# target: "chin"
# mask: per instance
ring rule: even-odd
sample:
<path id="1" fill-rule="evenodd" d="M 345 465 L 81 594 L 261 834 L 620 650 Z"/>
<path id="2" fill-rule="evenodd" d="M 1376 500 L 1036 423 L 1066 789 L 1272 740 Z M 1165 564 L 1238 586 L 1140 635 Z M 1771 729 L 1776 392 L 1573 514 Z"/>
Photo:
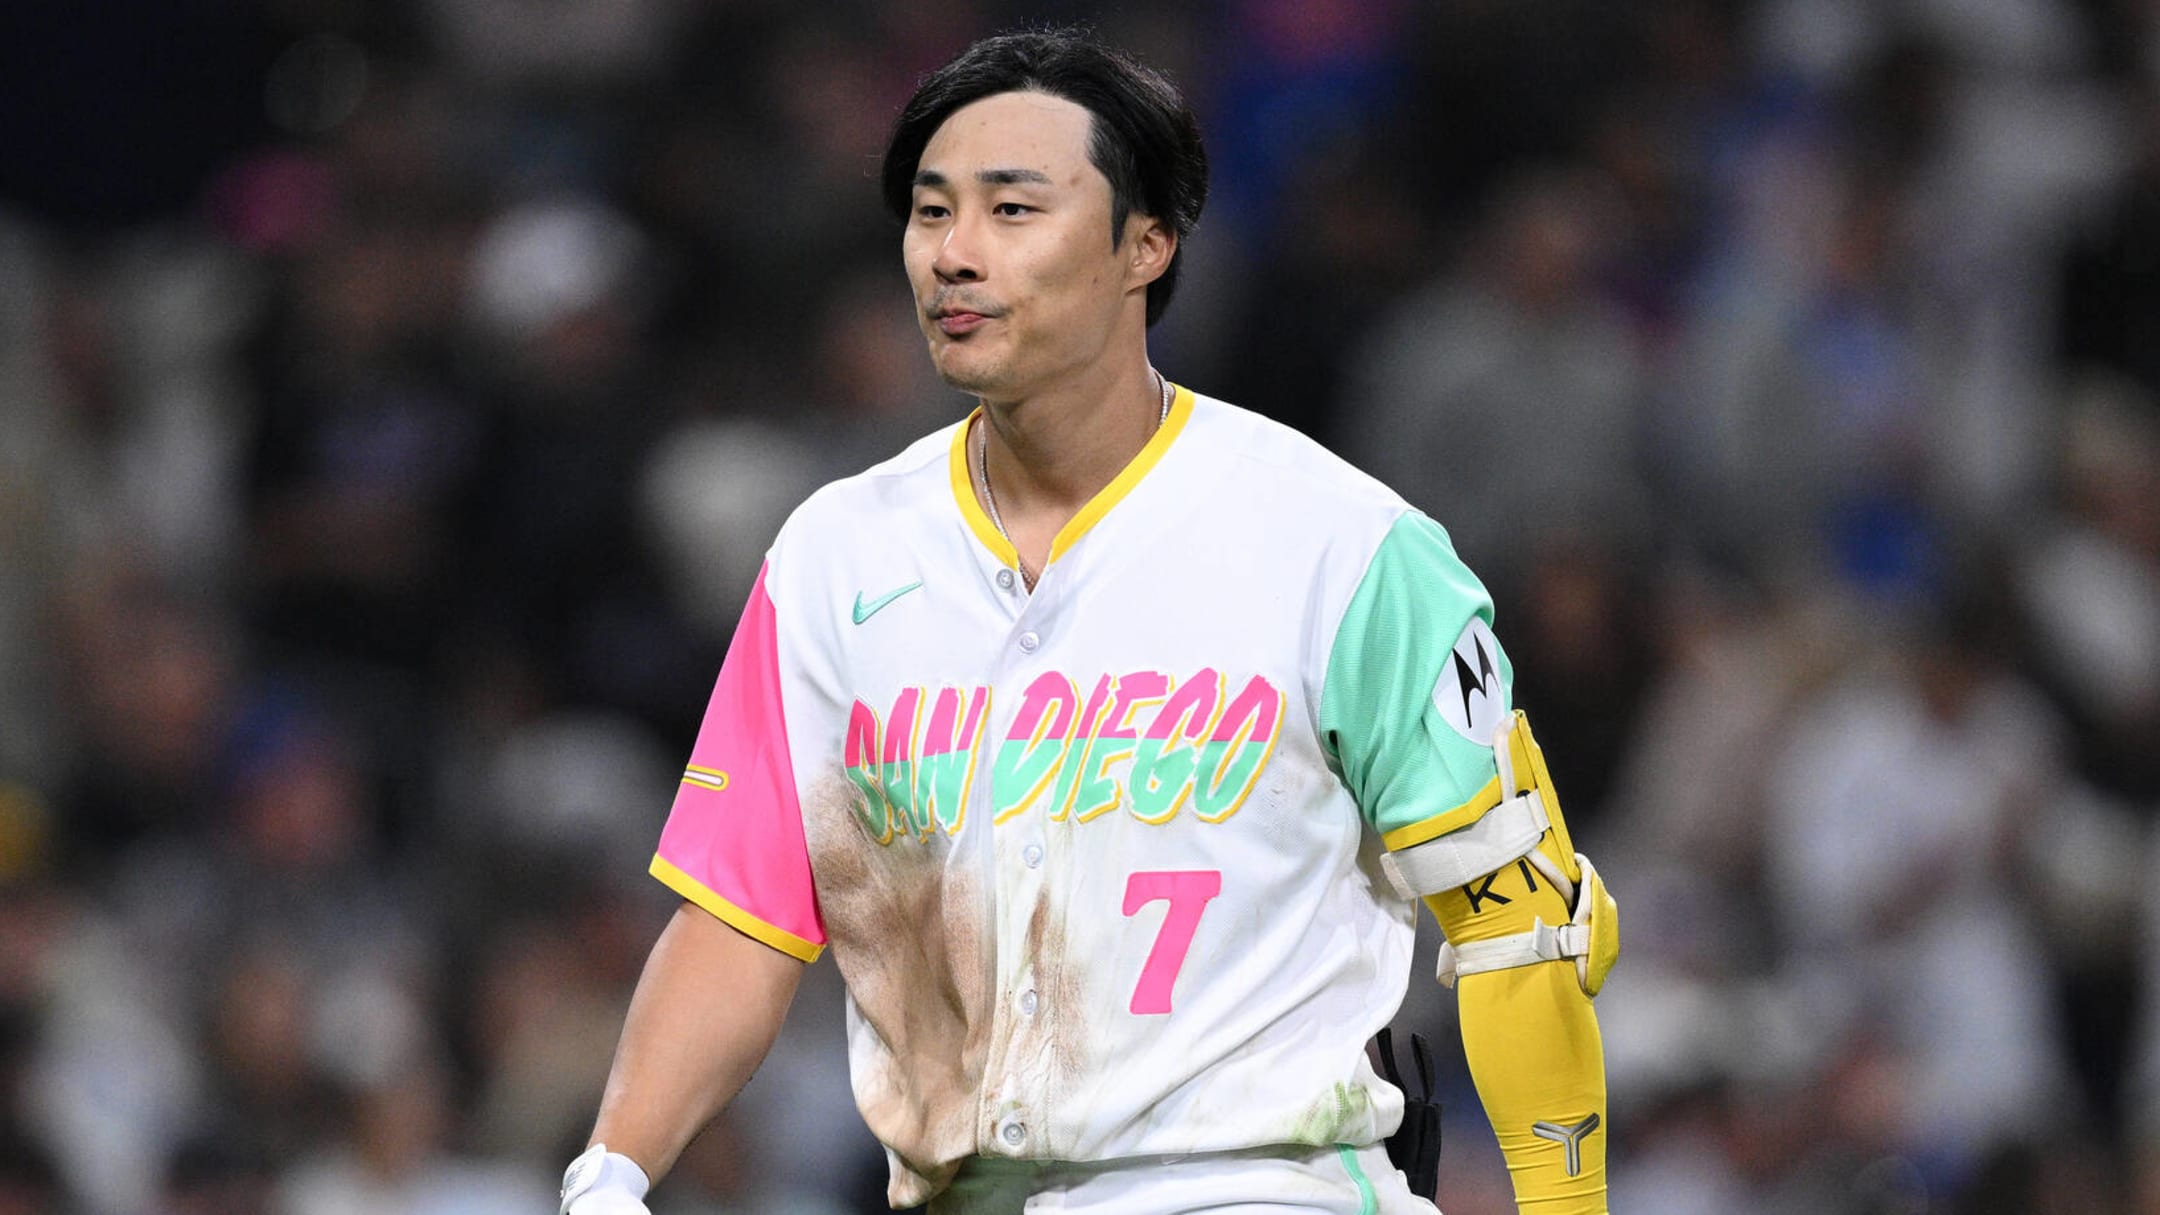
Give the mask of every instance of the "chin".
<path id="1" fill-rule="evenodd" d="M 977 395 L 992 394 L 1002 381 L 997 367 L 979 358 L 967 357 L 973 353 L 949 349 L 943 357 L 933 357 L 935 371 L 945 383 L 958 390 Z"/>

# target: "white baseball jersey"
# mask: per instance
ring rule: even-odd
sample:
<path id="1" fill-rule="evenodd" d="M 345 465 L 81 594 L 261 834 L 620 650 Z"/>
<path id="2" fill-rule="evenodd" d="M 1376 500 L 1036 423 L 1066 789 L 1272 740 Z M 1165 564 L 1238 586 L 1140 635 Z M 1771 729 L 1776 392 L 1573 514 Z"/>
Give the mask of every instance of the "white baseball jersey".
<path id="1" fill-rule="evenodd" d="M 1415 907 L 1383 878 L 1378 855 L 1447 832 L 1496 796 L 1492 727 L 1508 710 L 1510 670 L 1490 631 L 1490 600 L 1436 526 L 1388 490 L 1289 429 L 1180 388 L 1167 419 L 1126 470 L 1061 531 L 1032 594 L 971 488 L 965 421 L 809 498 L 778 534 L 733 643 L 653 864 L 657 877 L 740 930 L 806 960 L 830 943 L 847 984 L 853 1089 L 867 1124 L 889 1150 L 894 1204 L 920 1203 L 946 1185 L 964 1157 L 1081 1161 L 1303 1144 L 1369 1146 L 1398 1126 L 1402 1096 L 1370 1070 L 1363 1044 L 1395 1014 L 1407 985 Z"/>

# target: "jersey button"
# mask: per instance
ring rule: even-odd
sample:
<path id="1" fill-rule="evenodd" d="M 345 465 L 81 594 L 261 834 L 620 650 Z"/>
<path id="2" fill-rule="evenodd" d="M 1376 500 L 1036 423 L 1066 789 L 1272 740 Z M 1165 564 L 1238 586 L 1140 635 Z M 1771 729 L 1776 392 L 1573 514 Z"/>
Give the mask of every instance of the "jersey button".
<path id="1" fill-rule="evenodd" d="M 1002 1140 L 1010 1147 L 1017 1148 L 1023 1143 L 1026 1137 L 1026 1131 L 1024 1125 L 1016 1121 L 1008 1121 L 1002 1127 L 1000 1133 Z"/>
<path id="2" fill-rule="evenodd" d="M 1032 653 L 1039 647 L 1040 638 L 1033 630 L 1021 634 L 1018 639 L 1018 645 L 1023 652 Z"/>
<path id="3" fill-rule="evenodd" d="M 1000 569 L 996 575 L 996 581 L 1000 588 L 1008 591 L 1012 589 L 1015 579 L 1013 572 L 1009 569 Z"/>
<path id="4" fill-rule="evenodd" d="M 1019 1007 L 1024 1016 L 1033 1016 L 1038 1009 L 1038 995 L 1035 990 L 1031 989 L 1022 993 L 1019 999 Z"/>
<path id="5" fill-rule="evenodd" d="M 1025 846 L 1022 851 L 1022 858 L 1028 868 L 1039 868 L 1043 858 L 1043 850 L 1040 845 L 1031 843 Z"/>

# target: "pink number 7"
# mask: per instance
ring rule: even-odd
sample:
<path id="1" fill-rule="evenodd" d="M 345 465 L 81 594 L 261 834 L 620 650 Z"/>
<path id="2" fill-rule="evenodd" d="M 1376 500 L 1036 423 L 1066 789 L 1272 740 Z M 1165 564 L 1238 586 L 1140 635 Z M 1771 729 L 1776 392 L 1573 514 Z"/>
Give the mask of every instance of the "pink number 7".
<path id="1" fill-rule="evenodd" d="M 1167 899 L 1169 905 L 1155 941 L 1142 970 L 1129 1007 L 1135 1015 L 1166 1014 L 1172 1011 L 1172 991 L 1207 902 L 1221 893 L 1221 872 L 1213 870 L 1132 872 L 1124 894 L 1123 914 L 1129 918 L 1148 902 Z"/>

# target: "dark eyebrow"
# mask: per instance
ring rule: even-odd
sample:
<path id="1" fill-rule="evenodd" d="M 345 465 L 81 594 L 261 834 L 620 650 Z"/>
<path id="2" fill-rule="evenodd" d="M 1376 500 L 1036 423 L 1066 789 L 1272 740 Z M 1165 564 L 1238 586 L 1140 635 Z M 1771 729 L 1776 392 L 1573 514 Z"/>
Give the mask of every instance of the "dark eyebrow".
<path id="1" fill-rule="evenodd" d="M 987 185 L 1035 184 L 1049 185 L 1054 183 L 1047 175 L 1037 170 L 1020 168 L 999 168 L 979 171 L 976 175 L 977 181 Z M 949 184 L 944 175 L 936 170 L 921 170 L 913 177 L 913 185 L 918 188 L 944 188 Z"/>

